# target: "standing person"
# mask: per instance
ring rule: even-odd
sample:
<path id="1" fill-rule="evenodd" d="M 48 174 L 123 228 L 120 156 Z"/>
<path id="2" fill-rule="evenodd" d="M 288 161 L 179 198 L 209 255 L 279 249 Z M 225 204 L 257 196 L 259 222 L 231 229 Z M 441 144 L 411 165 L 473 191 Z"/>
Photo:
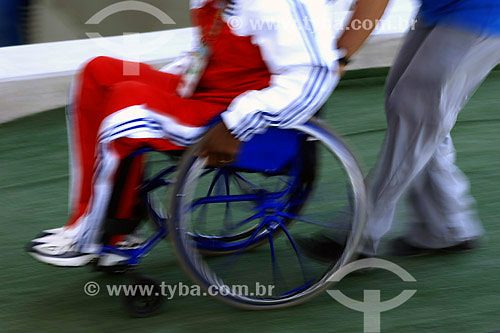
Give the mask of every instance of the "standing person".
<path id="1" fill-rule="evenodd" d="M 500 63 L 500 0 L 421 0 L 422 4 L 415 29 L 409 32 L 402 48 L 389 74 L 386 89 L 386 112 L 388 128 L 384 144 L 373 176 L 369 183 L 370 205 L 364 246 L 361 250 L 361 256 L 375 256 L 381 238 L 390 230 L 397 202 L 405 190 L 409 190 L 409 199 L 414 215 L 414 221 L 407 236 L 393 241 L 393 252 L 397 255 L 410 256 L 431 253 L 437 251 L 462 252 L 474 249 L 483 232 L 481 225 L 472 206 L 474 202 L 469 192 L 469 184 L 465 176 L 455 164 L 455 151 L 450 134 L 459 113 L 475 91 L 493 68 Z M 336 255 L 339 244 L 324 238 L 306 250 L 313 255 L 321 256 L 321 251 L 328 247 L 328 253 L 322 252 L 324 258 Z"/>
<path id="2" fill-rule="evenodd" d="M 269 126 L 288 128 L 304 122 L 314 115 L 330 96 L 339 79 L 338 53 L 327 0 L 253 0 L 191 0 L 194 21 L 200 32 L 200 44 L 197 57 L 181 59 L 168 68 L 169 73 L 154 70 L 146 65 L 140 64 L 140 75 L 125 76 L 123 60 L 100 57 L 89 62 L 78 77 L 69 114 L 72 162 L 72 184 L 70 217 L 65 227 L 46 231 L 42 236 L 32 241 L 28 249 L 30 255 L 43 262 L 60 266 L 82 266 L 97 258 L 103 239 L 102 225 L 106 219 L 127 223 L 140 219 L 138 189 L 141 179 L 142 161 L 140 157 L 124 166 L 124 159 L 139 148 L 148 147 L 163 151 L 175 150 L 192 144 L 206 132 L 206 125 L 220 113 L 223 122 L 210 130 L 206 136 L 203 153 L 215 162 L 232 160 L 240 142 L 250 140 L 254 134 L 263 132 Z M 128 170 L 125 183 L 119 184 L 120 170 Z M 182 65 L 187 63 L 197 64 L 194 68 Z M 116 260 L 112 263 L 106 259 L 107 265 L 119 264 Z"/>

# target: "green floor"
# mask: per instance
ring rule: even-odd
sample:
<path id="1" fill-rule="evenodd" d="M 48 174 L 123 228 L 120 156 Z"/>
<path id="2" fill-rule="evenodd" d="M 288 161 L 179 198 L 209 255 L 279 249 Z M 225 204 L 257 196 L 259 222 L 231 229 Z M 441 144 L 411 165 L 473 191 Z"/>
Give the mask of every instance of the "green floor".
<path id="1" fill-rule="evenodd" d="M 161 314 L 149 319 L 132 319 L 127 316 L 118 298 L 101 295 L 92 298 L 84 294 L 83 287 L 89 280 L 107 284 L 123 281 L 121 277 L 108 277 L 85 268 L 65 269 L 52 267 L 35 262 L 23 250 L 23 245 L 42 229 L 59 226 L 64 222 L 67 210 L 68 166 L 67 144 L 64 114 L 61 109 L 0 125 L 0 249 L 1 257 L 0 284 L 0 332 L 63 332 L 70 331 L 87 332 L 144 331 L 149 332 L 240 331 L 263 332 L 278 331 L 363 332 L 363 314 L 343 307 L 325 294 L 302 306 L 275 311 L 248 312 L 232 308 L 208 297 L 179 297 L 167 302 Z M 444 255 L 422 258 L 404 259 L 382 256 L 401 265 L 417 279 L 417 284 L 410 285 L 383 271 L 376 271 L 367 275 L 350 277 L 336 287 L 352 298 L 362 299 L 364 289 L 380 289 L 384 300 L 390 299 L 405 289 L 418 289 L 416 295 L 400 308 L 382 314 L 382 332 L 492 332 L 500 330 L 500 258 L 498 246 L 500 242 L 500 176 L 500 72 L 496 71 L 486 81 L 463 112 L 453 133 L 458 154 L 458 164 L 470 178 L 479 213 L 486 230 L 485 242 L 480 250 L 466 255 Z M 328 120 L 337 131 L 346 137 L 367 170 L 374 163 L 384 132 L 383 93 L 384 71 L 376 71 L 351 73 L 334 94 L 325 113 Z M 142 264 L 142 271 L 170 284 L 190 282 L 177 264 L 168 244 L 161 244 Z M 402 204 L 394 230 L 385 241 L 404 231 L 407 214 Z"/>

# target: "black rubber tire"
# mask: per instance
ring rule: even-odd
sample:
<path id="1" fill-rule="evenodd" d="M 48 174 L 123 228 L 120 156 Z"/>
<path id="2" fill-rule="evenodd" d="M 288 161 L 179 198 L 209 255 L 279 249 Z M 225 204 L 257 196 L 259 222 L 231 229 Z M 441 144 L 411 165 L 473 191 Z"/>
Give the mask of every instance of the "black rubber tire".
<path id="1" fill-rule="evenodd" d="M 157 281 L 150 277 L 142 275 L 135 275 L 132 280 L 131 286 L 145 286 L 152 291 L 152 295 L 143 295 L 139 294 L 140 288 L 135 288 L 135 295 L 124 295 L 124 304 L 127 310 L 132 317 L 141 318 L 151 317 L 159 313 L 164 302 L 164 298 L 161 292 L 161 288 Z"/>

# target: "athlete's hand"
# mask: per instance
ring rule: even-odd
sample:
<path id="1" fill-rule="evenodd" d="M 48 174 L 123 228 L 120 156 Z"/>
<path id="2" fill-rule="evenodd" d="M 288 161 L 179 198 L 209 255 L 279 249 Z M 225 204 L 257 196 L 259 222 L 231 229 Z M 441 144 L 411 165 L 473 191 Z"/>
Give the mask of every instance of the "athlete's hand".
<path id="1" fill-rule="evenodd" d="M 196 156 L 207 157 L 209 166 L 221 167 L 235 162 L 235 157 L 239 149 L 241 142 L 232 135 L 223 122 L 221 122 L 208 131 L 202 141 L 200 149 Z"/>

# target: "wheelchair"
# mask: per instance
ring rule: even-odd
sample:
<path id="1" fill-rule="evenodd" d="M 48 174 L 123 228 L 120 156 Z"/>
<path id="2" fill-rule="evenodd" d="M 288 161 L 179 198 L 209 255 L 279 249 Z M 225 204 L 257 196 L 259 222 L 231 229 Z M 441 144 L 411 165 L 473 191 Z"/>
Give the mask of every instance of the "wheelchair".
<path id="1" fill-rule="evenodd" d="M 141 198 L 154 227 L 152 235 L 137 248 L 124 250 L 104 245 L 100 254 L 113 253 L 128 257 L 126 264 L 115 269 L 122 271 L 135 267 L 162 240 L 168 237 L 180 264 L 195 283 L 208 295 L 237 307 L 251 310 L 280 308 L 300 304 L 323 292 L 336 272 L 353 259 L 360 242 L 366 216 L 366 191 L 362 172 L 354 156 L 343 141 L 320 120 L 313 118 L 304 124 L 292 129 L 269 128 L 265 133 L 256 135 L 249 141 L 242 144 L 234 163 L 221 167 L 207 166 L 207 159 L 198 156 L 199 143 L 183 152 L 180 159 L 169 155 L 170 165 L 161 164 L 143 180 Z M 298 244 L 297 239 L 318 234 L 327 234 L 345 246 L 340 257 L 328 264 L 311 259 L 305 255 Z M 126 296 L 125 303 L 132 316 L 145 317 L 158 312 L 163 301 L 158 283 L 149 277 L 136 275 L 133 284 L 151 286 L 157 291 L 154 296 Z M 152 151 L 145 149 L 135 153 L 134 156 Z"/>

